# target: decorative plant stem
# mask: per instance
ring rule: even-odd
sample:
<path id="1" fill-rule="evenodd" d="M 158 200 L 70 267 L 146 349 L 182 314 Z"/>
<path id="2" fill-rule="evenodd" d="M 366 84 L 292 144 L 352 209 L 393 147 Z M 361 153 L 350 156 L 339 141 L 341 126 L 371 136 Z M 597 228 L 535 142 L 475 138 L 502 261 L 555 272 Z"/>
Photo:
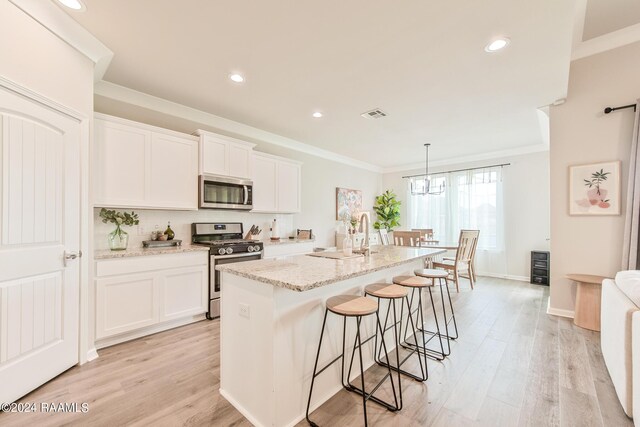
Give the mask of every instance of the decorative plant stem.
<path id="1" fill-rule="evenodd" d="M 584 179 L 585 184 L 584 185 L 591 189 L 591 188 L 595 187 L 597 195 L 601 196 L 600 187 L 601 184 L 608 179 L 607 175 L 610 175 L 610 172 L 604 172 L 602 168 L 601 170 L 593 173 L 590 180 Z"/>

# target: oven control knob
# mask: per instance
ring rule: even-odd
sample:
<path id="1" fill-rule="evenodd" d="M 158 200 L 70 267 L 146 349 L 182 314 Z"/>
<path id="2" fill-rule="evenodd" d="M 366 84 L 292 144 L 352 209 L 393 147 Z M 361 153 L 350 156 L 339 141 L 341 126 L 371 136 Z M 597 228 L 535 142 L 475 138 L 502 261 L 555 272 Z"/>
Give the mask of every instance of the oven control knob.
<path id="1" fill-rule="evenodd" d="M 225 249 L 227 250 L 225 251 L 227 255 L 229 255 L 233 253 L 233 248 L 229 247 Z"/>
<path id="2" fill-rule="evenodd" d="M 261 249 L 259 245 L 255 245 L 254 247 L 254 251 L 257 252 L 259 252 Z"/>
<path id="3" fill-rule="evenodd" d="M 248 246 L 247 248 L 248 252 L 254 252 L 255 248 L 254 250 L 254 246 Z"/>
<path id="4" fill-rule="evenodd" d="M 226 252 L 224 248 L 220 248 L 218 251 L 218 254 L 222 255 L 226 254 Z"/>

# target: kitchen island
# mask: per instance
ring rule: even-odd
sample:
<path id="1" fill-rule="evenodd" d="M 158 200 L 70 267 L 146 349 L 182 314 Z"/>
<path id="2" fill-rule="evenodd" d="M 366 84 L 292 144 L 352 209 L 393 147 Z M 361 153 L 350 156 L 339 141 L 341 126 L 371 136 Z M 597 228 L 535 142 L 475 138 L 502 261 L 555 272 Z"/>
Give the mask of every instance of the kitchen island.
<path id="1" fill-rule="evenodd" d="M 221 271 L 221 363 L 220 393 L 256 426 L 292 426 L 304 418 L 308 395 L 324 312 L 324 303 L 331 296 L 343 294 L 362 295 L 365 285 L 383 282 L 390 283 L 394 276 L 413 273 L 415 269 L 424 267 L 425 258 L 440 255 L 445 250 L 437 249 L 390 246 L 371 247 L 372 255 L 346 259 L 331 259 L 306 255 L 300 255 L 279 259 L 251 261 L 215 267 Z M 342 318 L 329 314 L 319 363 L 322 367 L 340 353 L 342 344 Z M 341 389 L 339 361 L 315 380 L 312 410 L 320 405 Z M 352 348 L 355 334 L 355 321 L 347 321 L 347 351 Z M 363 319 L 363 333 L 365 337 L 373 333 L 375 316 Z M 363 350 L 365 369 L 372 364 L 373 340 Z M 389 347 L 394 347 L 390 330 L 385 336 Z"/>

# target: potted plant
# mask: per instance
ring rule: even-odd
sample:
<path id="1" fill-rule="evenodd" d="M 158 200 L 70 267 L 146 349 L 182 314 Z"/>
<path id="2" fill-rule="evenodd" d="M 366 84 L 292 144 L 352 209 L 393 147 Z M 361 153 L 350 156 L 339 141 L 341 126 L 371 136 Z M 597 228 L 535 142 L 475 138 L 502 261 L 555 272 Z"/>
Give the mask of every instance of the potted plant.
<path id="1" fill-rule="evenodd" d="M 112 223 L 116 225 L 116 229 L 108 234 L 108 238 L 109 248 L 114 251 L 127 249 L 128 241 L 128 233 L 121 228 L 123 225 L 130 226 L 139 224 L 138 215 L 132 211 L 131 213 L 125 212 L 120 212 L 113 210 L 102 208 L 99 214 L 103 223 Z"/>
<path id="2" fill-rule="evenodd" d="M 378 219 L 374 224 L 374 228 L 378 230 L 383 228 L 389 232 L 394 230 L 392 228 L 400 226 L 400 210 L 401 202 L 397 200 L 394 192 L 387 189 L 384 193 L 376 197 L 375 201 L 374 210 Z"/>

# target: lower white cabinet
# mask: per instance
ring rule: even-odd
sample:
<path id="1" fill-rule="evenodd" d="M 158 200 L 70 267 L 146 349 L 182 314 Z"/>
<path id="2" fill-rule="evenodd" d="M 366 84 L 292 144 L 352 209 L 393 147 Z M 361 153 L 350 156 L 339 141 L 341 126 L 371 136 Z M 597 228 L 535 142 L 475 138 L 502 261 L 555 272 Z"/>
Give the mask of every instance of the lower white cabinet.
<path id="1" fill-rule="evenodd" d="M 98 348 L 146 335 L 177 326 L 176 321 L 184 320 L 181 324 L 199 320 L 198 316 L 207 311 L 208 288 L 208 251 L 184 253 L 96 260 L 96 337 Z"/>

